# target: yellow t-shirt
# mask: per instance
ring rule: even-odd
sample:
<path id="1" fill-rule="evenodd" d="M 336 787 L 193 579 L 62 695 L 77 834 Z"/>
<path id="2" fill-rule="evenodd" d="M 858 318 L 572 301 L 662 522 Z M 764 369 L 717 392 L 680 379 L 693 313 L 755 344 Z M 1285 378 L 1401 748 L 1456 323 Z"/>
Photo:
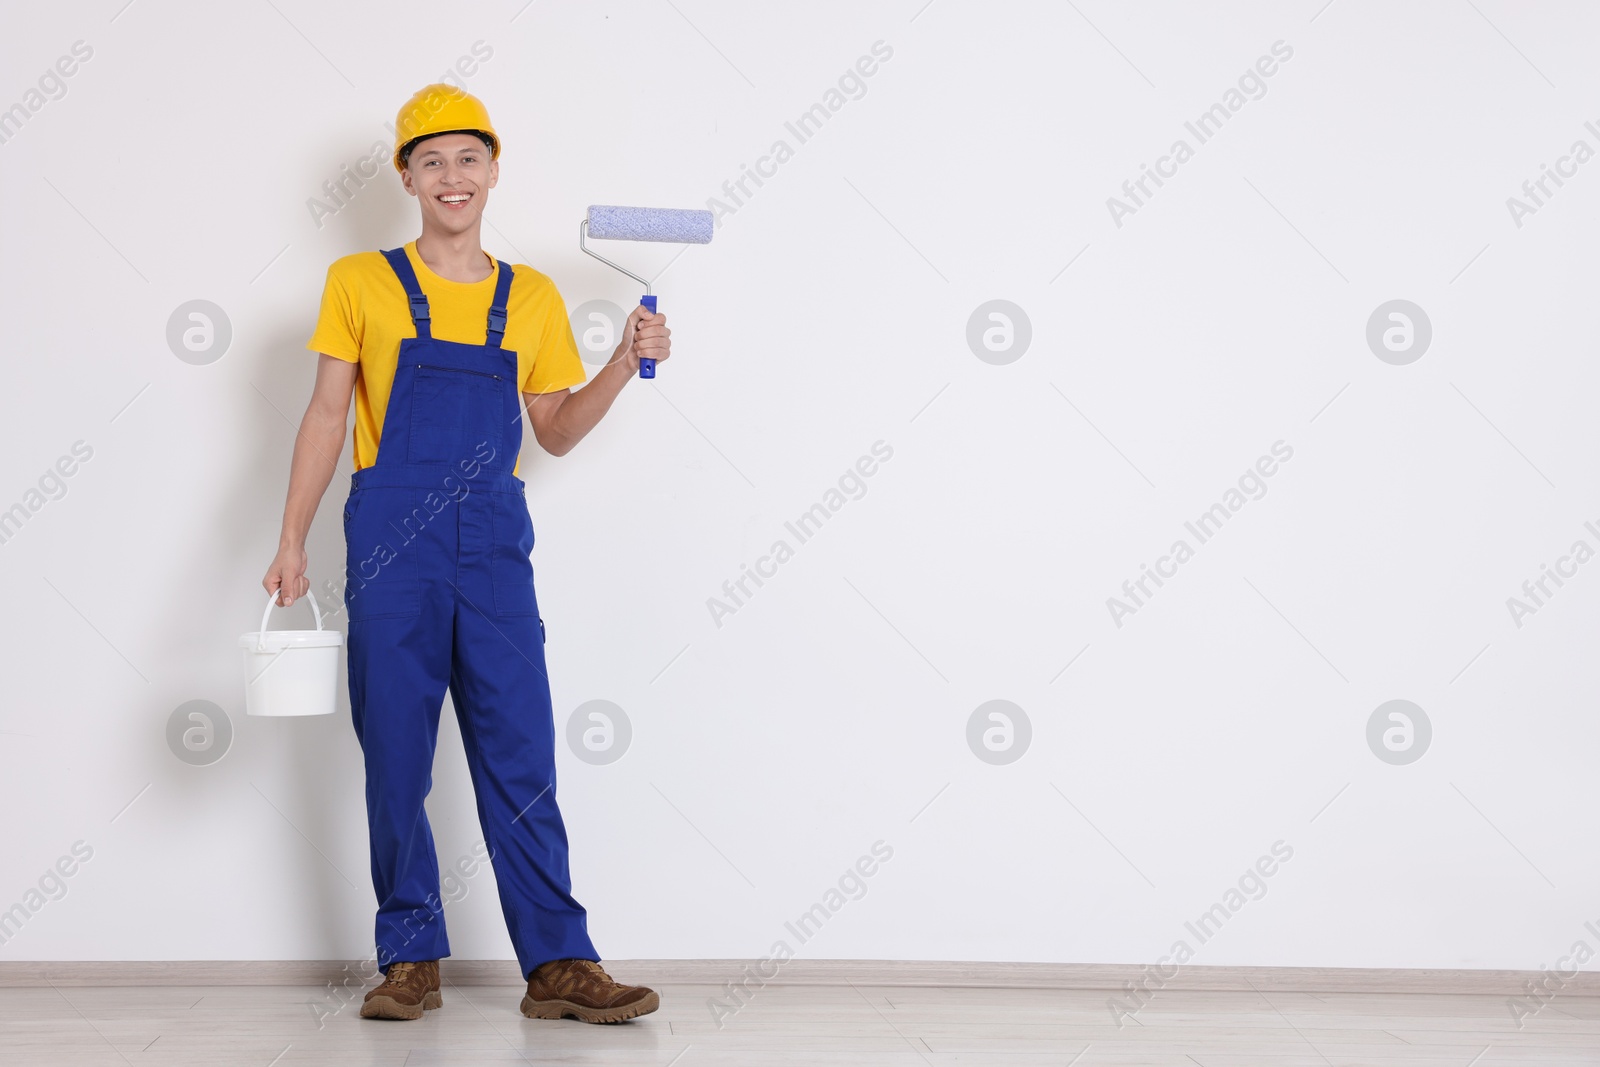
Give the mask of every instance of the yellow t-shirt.
<path id="1" fill-rule="evenodd" d="M 381 252 L 371 250 L 342 257 L 329 267 L 316 328 L 306 348 L 359 365 L 353 459 L 357 471 L 375 463 L 381 431 L 398 362 L 400 339 L 417 336 L 402 284 Z M 514 264 L 502 347 L 517 353 L 520 392 L 537 394 L 561 390 L 587 381 L 573 335 L 563 300 L 550 277 L 526 265 Z M 462 283 L 438 276 L 419 258 L 414 240 L 403 246 L 430 306 L 430 332 L 438 339 L 482 345 L 487 338 L 487 314 L 494 295 L 497 271 L 477 283 Z"/>

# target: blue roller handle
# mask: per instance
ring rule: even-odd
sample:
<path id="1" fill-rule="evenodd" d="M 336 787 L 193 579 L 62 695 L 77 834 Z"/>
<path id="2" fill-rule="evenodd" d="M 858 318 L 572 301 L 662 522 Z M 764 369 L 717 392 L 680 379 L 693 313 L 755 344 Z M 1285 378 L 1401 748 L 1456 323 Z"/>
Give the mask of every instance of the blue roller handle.
<path id="1" fill-rule="evenodd" d="M 641 357 L 639 361 L 639 378 L 655 378 L 656 363 L 654 359 Z M 657 310 L 657 297 L 653 294 L 648 294 L 641 297 L 640 305 L 653 315 Z"/>

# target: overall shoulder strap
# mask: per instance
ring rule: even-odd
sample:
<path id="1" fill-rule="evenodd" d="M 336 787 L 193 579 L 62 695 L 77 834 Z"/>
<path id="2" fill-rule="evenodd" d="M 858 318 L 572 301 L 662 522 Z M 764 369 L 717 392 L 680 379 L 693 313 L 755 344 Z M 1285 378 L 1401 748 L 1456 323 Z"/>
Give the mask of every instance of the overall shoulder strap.
<path id="1" fill-rule="evenodd" d="M 430 338 L 430 318 L 428 300 L 422 292 L 414 270 L 410 263 L 404 247 L 381 251 L 402 284 L 407 296 L 413 321 L 419 338 Z"/>
<path id="2" fill-rule="evenodd" d="M 513 267 L 505 261 L 496 260 L 498 267 L 498 276 L 492 303 L 488 313 L 486 340 L 487 347 L 500 348 L 506 326 L 509 294 L 514 275 Z"/>

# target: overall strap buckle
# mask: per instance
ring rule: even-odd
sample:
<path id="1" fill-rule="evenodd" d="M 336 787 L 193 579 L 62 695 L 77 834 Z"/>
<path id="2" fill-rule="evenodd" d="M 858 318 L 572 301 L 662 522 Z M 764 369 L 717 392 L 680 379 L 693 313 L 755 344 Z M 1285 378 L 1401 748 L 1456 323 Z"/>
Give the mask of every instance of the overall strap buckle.
<path id="1" fill-rule="evenodd" d="M 507 310 L 510 289 L 514 275 L 512 267 L 504 261 L 498 261 L 498 274 L 496 286 L 491 306 L 489 310 L 486 332 L 486 345 L 494 349 L 500 347 L 507 323 Z"/>
<path id="2" fill-rule="evenodd" d="M 419 338 L 431 338 L 429 305 L 426 295 L 422 292 L 414 270 L 404 248 L 380 250 L 399 280 L 407 296 L 411 316 Z"/>

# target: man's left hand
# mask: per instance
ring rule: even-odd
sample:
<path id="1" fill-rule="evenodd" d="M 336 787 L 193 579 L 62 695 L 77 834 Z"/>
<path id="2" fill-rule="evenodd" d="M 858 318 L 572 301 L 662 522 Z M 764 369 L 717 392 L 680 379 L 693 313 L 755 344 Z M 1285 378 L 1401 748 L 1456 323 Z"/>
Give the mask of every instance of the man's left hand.
<path id="1" fill-rule="evenodd" d="M 666 316 L 662 313 L 650 313 L 640 304 L 633 309 L 623 329 L 623 339 L 614 353 L 613 360 L 624 359 L 630 374 L 637 375 L 640 358 L 654 359 L 659 363 L 670 357 L 670 330 L 666 324 Z"/>

